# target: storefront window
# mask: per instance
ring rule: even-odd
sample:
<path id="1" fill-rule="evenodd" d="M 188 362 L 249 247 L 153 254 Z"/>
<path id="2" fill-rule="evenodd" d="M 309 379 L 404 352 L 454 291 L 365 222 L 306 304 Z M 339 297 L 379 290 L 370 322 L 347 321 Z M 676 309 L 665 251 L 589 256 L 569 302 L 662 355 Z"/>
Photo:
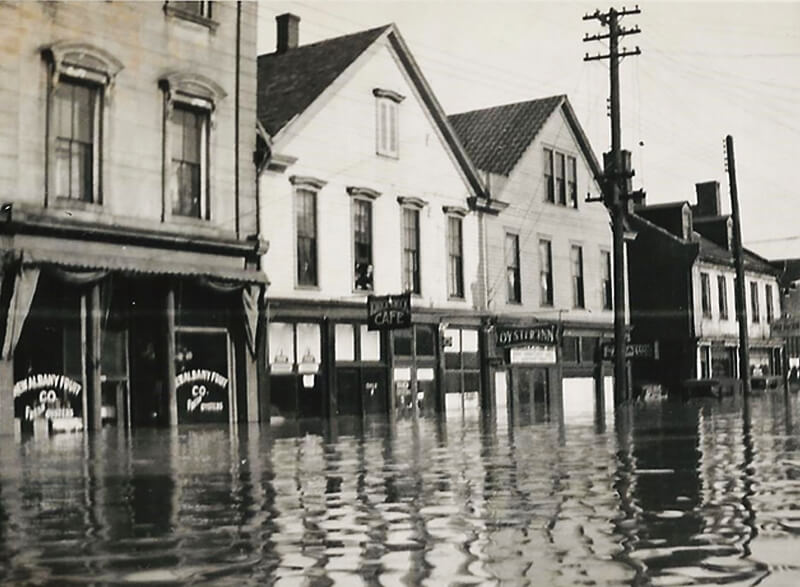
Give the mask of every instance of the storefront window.
<path id="1" fill-rule="evenodd" d="M 393 346 L 394 354 L 398 356 L 409 357 L 413 355 L 412 342 L 412 333 L 411 329 L 402 329 L 393 331 Z"/>
<path id="2" fill-rule="evenodd" d="M 227 332 L 221 329 L 178 329 L 176 336 L 176 389 L 178 405 L 178 423 L 227 422 L 230 418 L 230 380 L 231 376 L 229 342 Z"/>
<path id="3" fill-rule="evenodd" d="M 362 324 L 360 328 L 360 359 L 363 361 L 381 361 L 381 354 L 380 333 L 377 331 L 369 331 L 366 325 Z"/>
<path id="4" fill-rule="evenodd" d="M 268 329 L 269 340 L 270 364 L 274 372 L 277 369 L 282 370 L 287 367 L 290 372 L 295 362 L 294 343 L 294 325 L 290 323 L 271 322 Z"/>
<path id="5" fill-rule="evenodd" d="M 477 405 L 480 388 L 480 361 L 478 349 L 478 331 L 474 329 L 455 329 L 446 329 L 444 334 L 446 343 L 444 351 L 445 359 L 445 391 L 449 394 L 468 394 L 464 399 L 464 403 L 472 402 Z M 453 407 L 461 407 L 461 401 L 452 402 L 448 398 L 447 405 Z"/>
<path id="6" fill-rule="evenodd" d="M 578 337 L 572 336 L 564 336 L 562 343 L 562 361 L 570 363 L 577 363 L 579 359 L 579 353 L 578 344 L 579 340 Z"/>
<path id="7" fill-rule="evenodd" d="M 353 325 L 349 324 L 335 324 L 335 354 L 337 362 L 350 361 L 355 361 L 355 334 Z"/>
<path id="8" fill-rule="evenodd" d="M 433 330 L 430 326 L 422 325 L 417 325 L 415 329 L 416 333 L 416 352 L 417 356 L 431 356 L 435 355 L 435 338 Z"/>

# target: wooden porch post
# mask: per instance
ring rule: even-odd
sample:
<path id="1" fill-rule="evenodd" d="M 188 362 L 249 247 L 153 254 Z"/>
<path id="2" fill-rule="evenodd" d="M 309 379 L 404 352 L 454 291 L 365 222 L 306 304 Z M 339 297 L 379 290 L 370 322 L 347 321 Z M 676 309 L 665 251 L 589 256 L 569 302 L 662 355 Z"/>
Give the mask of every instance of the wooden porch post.
<path id="1" fill-rule="evenodd" d="M 167 284 L 164 305 L 165 331 L 165 343 L 164 348 L 166 349 L 165 366 L 165 388 L 167 392 L 167 404 L 168 423 L 170 427 L 176 427 L 178 423 L 175 358 L 176 350 L 176 345 L 175 336 L 176 332 L 175 323 L 175 289 L 173 280 L 169 280 Z"/>
<path id="2" fill-rule="evenodd" d="M 101 368 L 101 316 L 100 285 L 97 283 L 92 285 L 88 298 L 89 303 L 88 320 L 88 344 L 86 349 L 88 389 L 89 393 L 89 416 L 87 420 L 89 430 L 97 431 L 102 429 L 102 391 Z"/>

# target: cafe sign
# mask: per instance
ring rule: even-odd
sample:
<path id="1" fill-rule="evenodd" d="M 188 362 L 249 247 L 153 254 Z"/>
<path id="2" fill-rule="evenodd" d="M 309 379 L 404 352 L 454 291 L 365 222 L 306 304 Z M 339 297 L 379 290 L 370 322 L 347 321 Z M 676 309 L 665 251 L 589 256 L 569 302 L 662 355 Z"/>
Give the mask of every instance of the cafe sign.
<path id="1" fill-rule="evenodd" d="M 207 369 L 190 369 L 179 374 L 176 378 L 176 387 L 179 421 L 184 422 L 226 422 L 228 418 L 228 378 L 218 372 Z"/>
<path id="2" fill-rule="evenodd" d="M 501 348 L 506 348 L 522 346 L 541 345 L 557 345 L 557 325 L 552 323 L 544 323 L 532 326 L 524 327 L 496 327 L 496 345 Z"/>
<path id="3" fill-rule="evenodd" d="M 45 373 L 32 375 L 15 383 L 13 390 L 15 405 L 15 416 L 30 421 L 40 418 L 55 419 L 75 417 L 76 409 L 80 407 L 80 396 L 82 387 L 80 383 L 62 374 Z"/>
<path id="4" fill-rule="evenodd" d="M 367 320 L 368 330 L 386 330 L 408 328 L 411 326 L 411 305 L 410 292 L 399 295 L 391 295 L 379 296 L 369 295 L 367 301 Z"/>

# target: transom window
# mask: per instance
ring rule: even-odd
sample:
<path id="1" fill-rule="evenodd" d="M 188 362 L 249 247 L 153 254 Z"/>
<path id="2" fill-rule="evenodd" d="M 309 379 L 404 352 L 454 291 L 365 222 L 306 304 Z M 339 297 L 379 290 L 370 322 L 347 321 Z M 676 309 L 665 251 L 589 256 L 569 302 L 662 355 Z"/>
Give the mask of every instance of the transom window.
<path id="1" fill-rule="evenodd" d="M 399 156 L 399 105 L 405 97 L 391 90 L 377 88 L 372 91 L 376 99 L 376 154 L 395 158 Z"/>
<path id="2" fill-rule="evenodd" d="M 575 157 L 546 147 L 544 151 L 543 171 L 545 187 L 544 201 L 567 207 L 578 208 L 577 190 L 577 161 Z"/>

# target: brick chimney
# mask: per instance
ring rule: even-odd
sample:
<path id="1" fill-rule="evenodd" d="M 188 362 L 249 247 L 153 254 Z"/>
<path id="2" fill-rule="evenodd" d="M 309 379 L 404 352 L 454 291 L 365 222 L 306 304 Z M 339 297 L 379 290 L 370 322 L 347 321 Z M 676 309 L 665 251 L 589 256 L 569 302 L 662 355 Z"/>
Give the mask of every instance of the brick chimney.
<path id="1" fill-rule="evenodd" d="M 694 208 L 694 212 L 696 216 L 701 217 L 717 216 L 721 214 L 720 197 L 720 185 L 718 181 L 706 181 L 708 182 L 696 183 L 696 190 L 697 204 Z"/>
<path id="2" fill-rule="evenodd" d="M 299 27 L 300 17 L 290 13 L 285 13 L 275 17 L 277 24 L 277 42 L 276 53 L 283 53 L 298 46 L 299 42 Z"/>

